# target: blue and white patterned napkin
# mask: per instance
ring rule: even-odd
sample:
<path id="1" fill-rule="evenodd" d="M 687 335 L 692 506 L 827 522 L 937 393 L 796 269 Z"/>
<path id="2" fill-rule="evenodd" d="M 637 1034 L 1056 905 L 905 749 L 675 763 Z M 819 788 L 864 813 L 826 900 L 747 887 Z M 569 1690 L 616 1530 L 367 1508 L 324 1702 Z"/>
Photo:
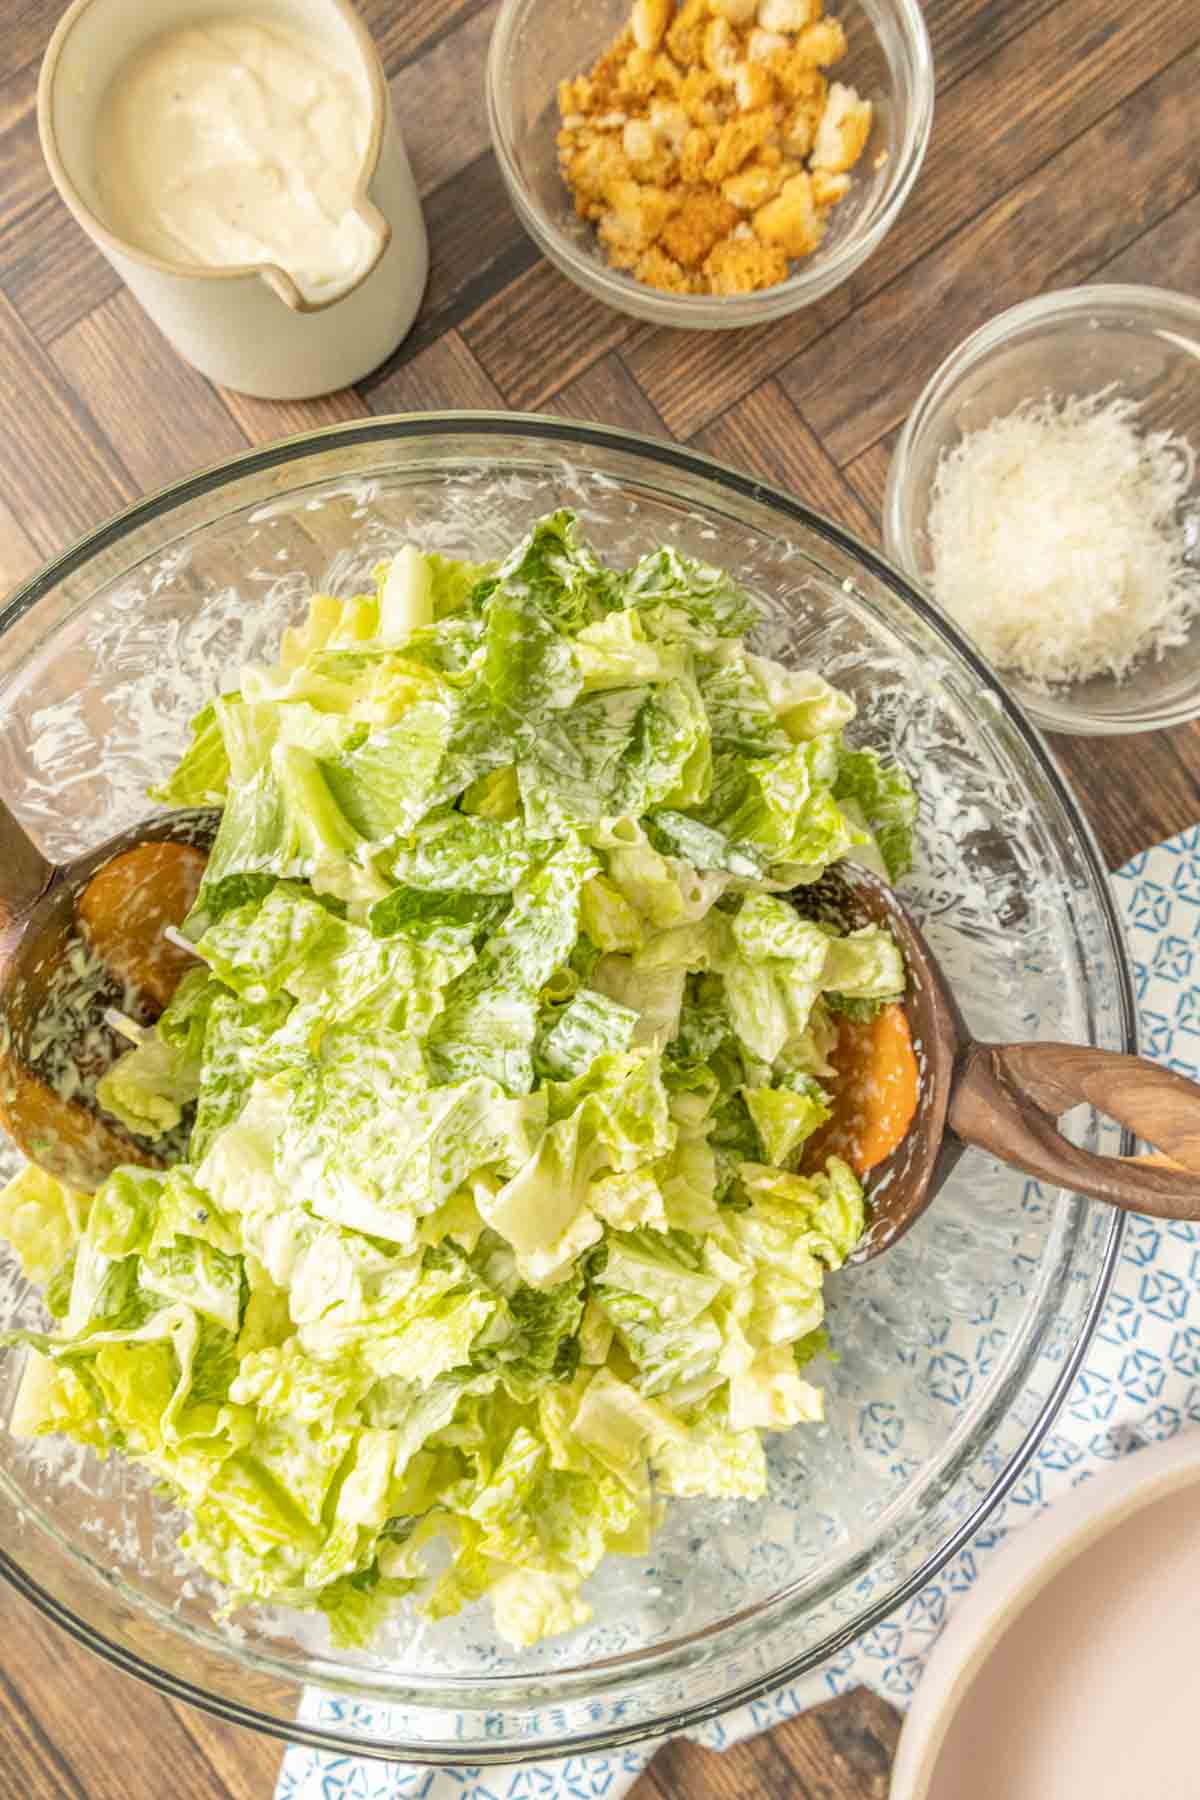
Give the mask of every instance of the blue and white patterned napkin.
<path id="1" fill-rule="evenodd" d="M 949 1613 L 998 1544 L 1060 1495 L 1122 1456 L 1200 1421 L 1200 1226 L 1131 1217 L 1109 1300 L 1085 1364 L 1053 1429 L 1012 1491 L 964 1551 L 903 1608 L 805 1680 L 709 1723 L 694 1734 L 699 1742 L 717 1750 L 753 1735 L 823 1699 L 865 1684 L 904 1708 Z M 1134 965 L 1143 1052 L 1187 1075 L 1200 1078 L 1200 826 L 1135 858 L 1113 878 Z M 286 1752 L 275 1800 L 617 1800 L 634 1784 L 655 1746 L 600 1755 L 507 1767 L 441 1769 L 336 1756 L 296 1746 Z M 359 1730 L 386 1736 L 386 1723 L 365 1716 L 371 1709 L 314 1692 L 307 1696 L 302 1716 L 311 1722 L 337 1723 L 351 1707 Z"/>

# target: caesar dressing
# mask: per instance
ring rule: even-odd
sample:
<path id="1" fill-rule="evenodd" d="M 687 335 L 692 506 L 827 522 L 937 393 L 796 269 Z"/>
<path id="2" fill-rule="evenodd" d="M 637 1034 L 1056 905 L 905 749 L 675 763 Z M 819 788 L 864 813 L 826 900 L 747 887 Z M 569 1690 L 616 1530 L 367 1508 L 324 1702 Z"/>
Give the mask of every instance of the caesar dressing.
<path id="1" fill-rule="evenodd" d="M 248 14 L 193 23 L 156 37 L 116 71 L 99 109 L 96 137 L 97 180 L 102 209 L 110 230 L 145 252 L 169 261 L 222 269 L 270 262 L 287 271 L 307 300 L 326 300 L 352 285 L 377 252 L 377 234 L 354 207 L 370 130 L 370 107 L 353 70 L 333 59 L 327 44 Z"/>

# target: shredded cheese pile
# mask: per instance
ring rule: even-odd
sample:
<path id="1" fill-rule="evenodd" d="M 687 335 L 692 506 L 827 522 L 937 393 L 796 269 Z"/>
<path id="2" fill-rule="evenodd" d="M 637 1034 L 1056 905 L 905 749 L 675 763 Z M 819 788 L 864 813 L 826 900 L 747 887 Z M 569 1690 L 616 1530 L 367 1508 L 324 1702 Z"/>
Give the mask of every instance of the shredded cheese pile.
<path id="1" fill-rule="evenodd" d="M 1200 567 L 1185 560 L 1200 531 L 1200 499 L 1193 495 L 1190 531 L 1184 512 L 1197 461 L 1189 443 L 1167 432 L 1139 433 L 1137 403 L 1108 389 L 1088 396 L 1028 403 L 966 436 L 938 462 L 928 520 L 935 597 L 996 667 L 1016 672 L 1040 691 L 1107 673 L 1120 682 L 1138 661 L 1182 643 L 1200 604 Z"/>

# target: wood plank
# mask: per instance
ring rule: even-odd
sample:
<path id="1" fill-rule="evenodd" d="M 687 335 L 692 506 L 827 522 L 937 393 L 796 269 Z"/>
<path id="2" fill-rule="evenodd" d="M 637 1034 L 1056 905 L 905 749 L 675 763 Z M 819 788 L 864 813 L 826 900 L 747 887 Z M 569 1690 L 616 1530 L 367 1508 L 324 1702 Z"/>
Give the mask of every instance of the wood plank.
<path id="1" fill-rule="evenodd" d="M 426 201 L 426 217 L 430 240 L 431 272 L 422 306 L 410 334 L 391 359 L 359 385 L 366 395 L 402 365 L 497 294 L 505 294 L 516 280 L 536 259 L 536 251 L 513 215 L 494 156 L 489 150 L 470 164 Z"/>
<path id="2" fill-rule="evenodd" d="M 136 484 L 113 449 L 108 445 L 79 397 L 67 384 L 24 327 L 7 298 L 0 296 L 0 368 L 20 371 L 19 383 L 6 379 L 0 386 L 0 442 L 10 448 L 5 458 L 5 498 L 38 551 L 47 556 L 136 496 Z"/>
<path id="3" fill-rule="evenodd" d="M 689 438 L 847 317 L 851 306 L 846 288 L 841 288 L 817 303 L 785 318 L 750 330 L 702 332 L 639 326 L 624 353 L 628 368 L 675 436 Z"/>
<path id="4" fill-rule="evenodd" d="M 6 240 L 19 226 L 24 216 L 35 203 L 53 192 L 53 185 L 41 154 L 36 124 L 36 74 L 27 68 L 17 68 L 0 80 L 0 255 Z M 0 67 L 10 68 L 6 61 Z"/>
<path id="5" fill-rule="evenodd" d="M 543 258 L 489 298 L 462 321 L 462 336 L 511 406 L 523 410 L 538 410 L 556 392 L 633 334 L 636 322 L 586 295 Z"/>
<path id="6" fill-rule="evenodd" d="M 180 475 L 246 449 L 248 441 L 209 383 L 178 357 L 129 292 L 124 289 L 56 340 L 50 353 L 64 378 L 80 393 L 86 393 L 94 416 L 112 443 L 121 443 L 123 462 L 144 490 L 152 490 Z"/>
<path id="7" fill-rule="evenodd" d="M 850 282 L 851 297 L 857 305 L 1049 159 L 1060 159 L 1067 145 L 1200 40 L 1200 17 L 1193 0 L 1166 0 L 1153 12 L 1129 7 L 1125 0 L 1092 0 L 1084 7 L 1056 5 L 940 99 L 930 152 L 915 191 L 887 241 Z M 1124 196 L 1124 176 L 1112 185 Z"/>
<path id="8" fill-rule="evenodd" d="M 747 1795 L 762 1794 L 780 1800 L 837 1800 L 838 1795 L 859 1800 L 886 1800 L 890 1768 L 902 1719 L 897 1710 L 864 1688 L 776 1725 L 770 1732 L 714 1754 L 683 1738 L 671 1741 L 661 1749 L 642 1782 L 665 1800 L 687 1800 L 702 1794 L 709 1800 L 744 1800 Z"/>
<path id="9" fill-rule="evenodd" d="M 933 52 L 938 98 L 943 101 L 952 85 L 977 66 L 994 57 L 1005 44 L 1028 31 L 1032 24 L 1061 0 L 943 0 L 938 6 L 924 9 Z"/>
<path id="10" fill-rule="evenodd" d="M 120 289 L 120 279 L 60 200 L 55 192 L 38 201 L 22 219 L 19 229 L 0 237 L 0 286 L 8 295 L 25 323 L 42 344 L 48 344 Z"/>
<path id="11" fill-rule="evenodd" d="M 5 1659 L 4 1682 L 13 1698 L 8 1714 L 43 1721 L 49 1759 L 58 1767 L 62 1791 L 92 1800 L 129 1800 L 133 1770 L 143 1793 L 186 1796 L 188 1800 L 224 1800 L 225 1786 L 202 1750 L 184 1730 L 170 1704 L 155 1692 L 105 1667 L 95 1656 L 75 1646 L 7 1586 L 0 1597 L 0 1616 L 6 1624 L 5 1640 L 11 1643 L 18 1632 L 23 1654 Z M 34 1783 L 23 1791 L 30 1797 L 57 1791 Z M 79 1695 L 87 1693 L 90 1704 L 79 1705 Z M 106 1733 L 108 1753 L 97 1742 Z"/>
<path id="12" fill-rule="evenodd" d="M 872 518 L 878 532 L 881 523 L 887 478 L 899 433 L 895 430 L 885 436 L 844 467 L 842 472 Z"/>
<path id="13" fill-rule="evenodd" d="M 477 11 L 486 0 L 404 0 L 400 5 L 394 0 L 358 0 L 358 9 L 371 32 L 387 74 L 392 75 L 406 63 L 422 55 L 428 55 L 443 38 Z"/>
<path id="14" fill-rule="evenodd" d="M 792 400 L 840 465 L 850 461 L 903 419 L 933 369 L 958 341 L 1005 307 L 1042 289 L 1077 283 L 1113 257 L 1136 232 L 1165 215 L 1200 188 L 1200 141 L 1193 128 L 1194 96 L 1200 69 L 1200 50 L 1180 59 L 983 213 L 972 224 L 857 310 L 852 331 L 833 334 L 788 364 L 779 378 Z M 1120 168 L 1120 181 L 1097 182 L 1096 170 Z"/>
<path id="15" fill-rule="evenodd" d="M 1053 734 L 1049 741 L 1096 832 L 1108 867 L 1116 868 L 1141 851 L 1197 823 L 1200 805 L 1200 724 L 1194 723 L 1168 731 L 1156 731 L 1099 740 Z"/>
<path id="16" fill-rule="evenodd" d="M 1089 279 L 1096 282 L 1141 284 L 1168 288 L 1191 295 L 1200 294 L 1200 193 L 1166 216 L 1095 271 Z"/>
<path id="17" fill-rule="evenodd" d="M 371 413 L 441 411 L 449 408 L 503 410 L 504 400 L 457 331 L 450 331 L 411 360 L 404 363 L 369 393 Z"/>
<path id="18" fill-rule="evenodd" d="M 4 501 L 0 499 L 0 595 L 5 594 L 36 569 L 42 560 L 37 547 L 28 536 L 21 523 Z"/>
<path id="19" fill-rule="evenodd" d="M 195 1708 L 173 1703 L 170 1709 L 183 1730 L 197 1747 L 216 1774 L 226 1800 L 271 1800 L 278 1773 L 283 1746 L 272 1737 L 227 1723 Z M 162 1800 L 172 1800 L 172 1796 L 164 1795 Z"/>
<path id="20" fill-rule="evenodd" d="M 604 356 L 564 386 L 546 402 L 545 410 L 577 420 L 615 425 L 648 437 L 665 438 L 669 436 L 663 423 L 641 389 L 633 379 L 618 353 L 614 351 Z"/>
<path id="21" fill-rule="evenodd" d="M 462 23 L 443 37 L 433 50 L 403 67 L 390 83 L 396 115 L 407 148 L 421 195 L 432 192 L 489 148 L 490 135 L 482 91 L 482 72 L 499 0 L 487 0 L 479 11 L 466 14 Z"/>
<path id="22" fill-rule="evenodd" d="M 224 389 L 218 390 L 223 403 L 233 417 L 246 440 L 253 446 L 260 446 L 327 426 L 345 423 L 364 415 L 366 407 L 358 392 L 350 387 L 316 399 L 284 402 L 265 400 Z"/>
<path id="23" fill-rule="evenodd" d="M 696 448 L 724 462 L 759 475 L 873 544 L 877 533 L 874 520 L 776 381 L 765 382 L 689 440 Z"/>

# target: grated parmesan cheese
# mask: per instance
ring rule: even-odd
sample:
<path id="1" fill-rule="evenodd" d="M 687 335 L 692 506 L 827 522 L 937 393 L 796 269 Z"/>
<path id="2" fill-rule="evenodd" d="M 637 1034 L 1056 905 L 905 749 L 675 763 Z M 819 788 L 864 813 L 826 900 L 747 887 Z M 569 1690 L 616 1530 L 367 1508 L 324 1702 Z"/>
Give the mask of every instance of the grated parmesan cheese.
<path id="1" fill-rule="evenodd" d="M 1138 433 L 1138 403 L 1107 390 L 1088 396 L 1028 403 L 966 436 L 938 463 L 928 519 L 935 597 L 997 668 L 1015 671 L 1039 690 L 1104 674 L 1123 679 L 1137 661 L 1183 643 L 1200 604 L 1200 568 L 1187 560 L 1200 528 L 1200 509 L 1185 521 L 1183 507 L 1193 483 L 1197 458 L 1187 441 L 1166 432 Z"/>

